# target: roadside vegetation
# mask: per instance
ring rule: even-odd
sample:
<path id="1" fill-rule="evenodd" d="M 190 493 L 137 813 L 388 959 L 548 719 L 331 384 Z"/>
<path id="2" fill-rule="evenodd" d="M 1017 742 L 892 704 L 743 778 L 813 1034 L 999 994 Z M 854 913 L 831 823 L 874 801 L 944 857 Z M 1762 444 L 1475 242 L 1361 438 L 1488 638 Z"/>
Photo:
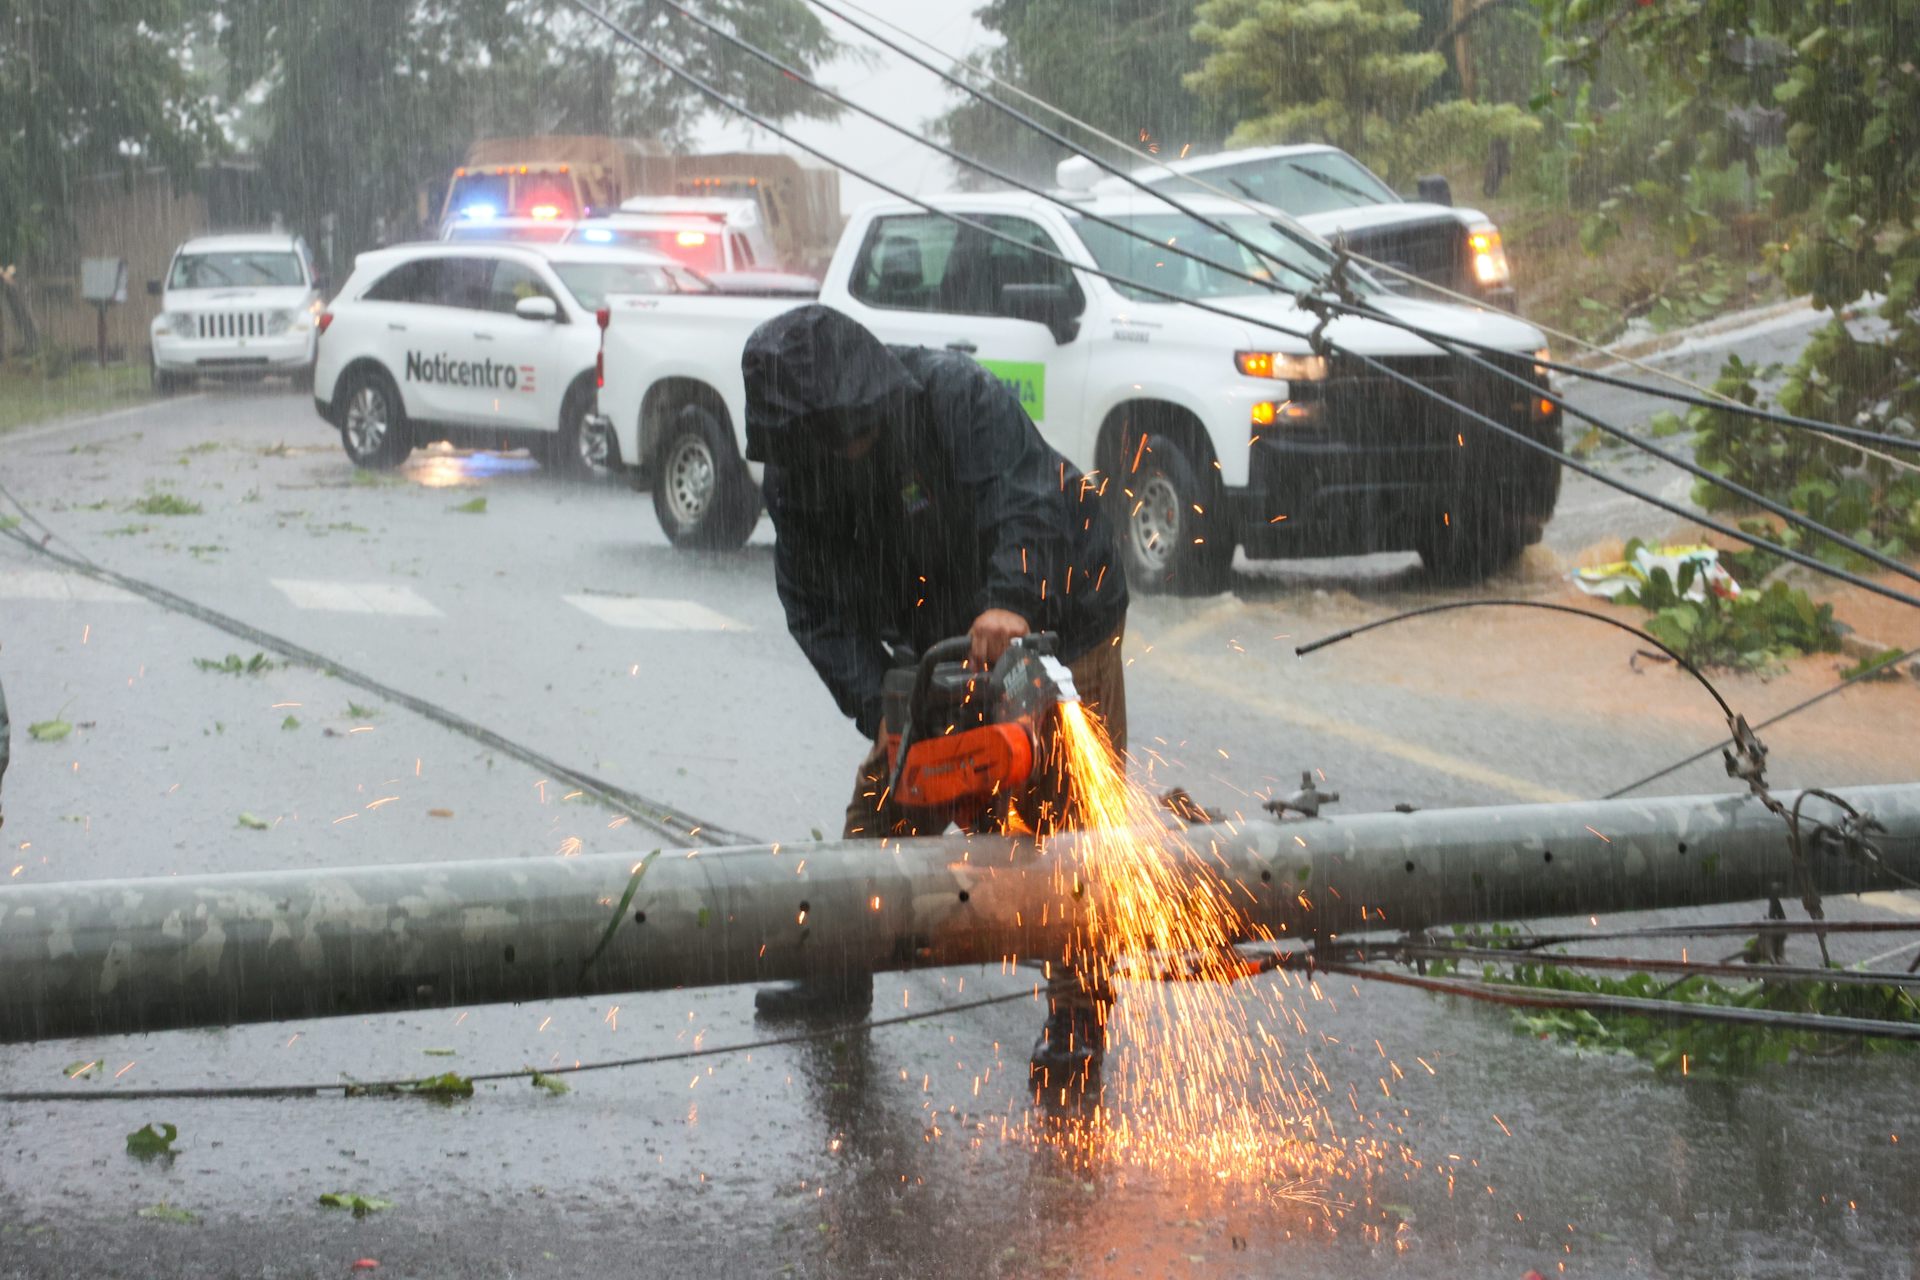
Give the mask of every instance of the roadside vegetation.
<path id="1" fill-rule="evenodd" d="M 150 396 L 146 368 L 113 364 L 103 369 L 91 363 L 65 363 L 54 372 L 45 360 L 24 361 L 10 360 L 0 366 L 0 436 L 27 425 L 60 418 L 106 412 L 141 403 Z"/>

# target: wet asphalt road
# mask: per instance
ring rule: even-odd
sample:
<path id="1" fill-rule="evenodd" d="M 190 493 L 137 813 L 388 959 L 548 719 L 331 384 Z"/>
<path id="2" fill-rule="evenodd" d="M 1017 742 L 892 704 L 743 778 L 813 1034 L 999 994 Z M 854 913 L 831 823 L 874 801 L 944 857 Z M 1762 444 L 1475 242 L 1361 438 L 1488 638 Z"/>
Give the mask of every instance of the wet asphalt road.
<path id="1" fill-rule="evenodd" d="M 1083 1169 L 1005 1132 L 1025 1124 L 1024 1058 L 1039 1016 L 1031 999 L 816 1042 L 575 1077 L 566 1096 L 504 1083 L 460 1104 L 343 1099 L 0 1105 L 0 1276 L 345 1275 L 363 1258 L 393 1276 L 1460 1275 L 1856 1276 L 1909 1275 L 1920 1199 L 1908 1056 L 1808 1060 L 1740 1086 L 1658 1080 L 1637 1063 L 1575 1054 L 1513 1034 L 1505 1014 L 1342 981 L 1326 984 L 1298 1050 L 1315 1054 L 1349 1131 L 1379 1152 L 1327 1188 L 1339 1215 L 1205 1169 L 1150 1175 L 1121 1165 Z M 314 649 L 560 759 L 763 840 L 800 841 L 835 827 L 860 745 L 785 635 L 772 591 L 768 529 L 740 556 L 680 556 L 664 545 L 647 500 L 613 485 L 565 486 L 519 457 L 420 452 L 398 477 L 365 484 L 302 397 L 270 388 L 210 394 L 0 442 L 0 477 L 70 548 Z M 17 726 L 1 871 L 38 880 L 653 848 L 652 838 L 466 736 L 305 668 L 227 675 L 194 664 L 257 647 L 75 576 L 0 543 L 0 666 Z M 1595 795 L 1716 738 L 1719 726 L 1693 696 L 1625 671 L 1629 643 L 1477 613 L 1419 635 L 1294 659 L 1296 640 L 1437 597 L 1403 556 L 1244 568 L 1231 595 L 1208 601 L 1138 600 L 1128 627 L 1130 717 L 1150 780 L 1240 810 L 1320 768 L 1352 811 Z M 551 1065 L 742 1043 L 763 1035 L 744 988 L 0 1048 L 0 1088 L 55 1087 L 71 1064 L 101 1063 L 76 1089 L 327 1081 Z M 1920 747 L 1857 727 L 1915 713 L 1910 689 L 1851 692 L 1771 735 L 1778 781 L 1870 782 L 1920 777 Z M 1565 557 L 1601 538 L 1668 528 L 1579 480 L 1542 549 L 1489 593 L 1558 597 Z M 1026 989 L 1027 979 L 991 971 L 939 971 L 881 978 L 876 1015 Z M 144 1165 L 124 1154 L 124 1135 L 149 1120 L 180 1127 L 176 1158 Z M 315 1202 L 333 1190 L 392 1202 L 361 1221 Z M 1762 713 L 1793 698 L 1758 681 L 1733 681 L 1734 697 Z M 79 728 L 59 744 L 25 742 L 24 725 L 60 714 Z M 1832 903 L 1833 915 L 1915 913 L 1911 899 Z M 200 503 L 196 516 L 129 511 L 150 493 Z M 1667 780 L 1667 791 L 1719 789 L 1710 763 Z M 1610 459 L 1637 482 L 1672 480 Z"/>

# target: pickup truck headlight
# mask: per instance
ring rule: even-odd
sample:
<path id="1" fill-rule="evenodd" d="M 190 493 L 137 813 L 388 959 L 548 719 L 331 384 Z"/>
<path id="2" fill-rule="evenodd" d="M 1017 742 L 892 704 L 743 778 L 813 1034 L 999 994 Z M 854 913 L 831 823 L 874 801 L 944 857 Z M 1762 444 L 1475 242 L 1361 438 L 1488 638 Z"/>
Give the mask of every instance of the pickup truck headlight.
<path id="1" fill-rule="evenodd" d="M 1494 225 L 1482 223 L 1469 228 L 1468 240 L 1472 258 L 1472 269 L 1475 280 L 1483 289 L 1505 285 L 1509 280 L 1510 272 L 1500 233 Z"/>
<path id="2" fill-rule="evenodd" d="M 1315 355 L 1306 356 L 1264 351 L 1241 351 L 1235 353 L 1235 364 L 1239 372 L 1246 376 L 1291 381 L 1322 381 L 1328 376 L 1328 362 L 1326 357 Z"/>
<path id="3" fill-rule="evenodd" d="M 294 321 L 295 313 L 289 310 L 280 310 L 269 314 L 267 322 L 268 334 L 277 335 L 287 332 L 291 327 Z"/>
<path id="4" fill-rule="evenodd" d="M 191 338 L 195 333 L 195 316 L 189 312 L 173 312 L 166 315 L 166 325 L 176 337 Z"/>

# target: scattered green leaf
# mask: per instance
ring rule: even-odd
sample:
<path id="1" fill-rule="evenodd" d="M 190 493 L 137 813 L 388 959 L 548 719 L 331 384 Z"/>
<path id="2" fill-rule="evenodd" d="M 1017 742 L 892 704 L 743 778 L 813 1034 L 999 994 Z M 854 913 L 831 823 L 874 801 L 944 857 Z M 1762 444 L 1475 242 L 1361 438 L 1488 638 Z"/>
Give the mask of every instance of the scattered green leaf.
<path id="1" fill-rule="evenodd" d="M 63 719 L 55 719 L 29 724 L 28 731 L 31 738 L 37 741 L 49 742 L 58 741 L 70 735 L 73 730 L 73 724 Z"/>
<path id="2" fill-rule="evenodd" d="M 277 664 L 263 653 L 257 652 L 249 659 L 242 659 L 239 655 L 230 653 L 221 659 L 194 658 L 194 665 L 204 671 L 241 675 L 259 675 L 273 669 Z"/>
<path id="3" fill-rule="evenodd" d="M 1904 651 L 1897 648 L 1888 648 L 1861 660 L 1841 672 L 1842 678 L 1848 680 L 1876 672 L 1880 672 L 1889 667 L 1903 656 Z"/>
<path id="4" fill-rule="evenodd" d="M 175 1206 L 164 1201 L 137 1210 L 137 1217 L 184 1225 L 195 1221 L 197 1215 L 190 1211 Z"/>
<path id="5" fill-rule="evenodd" d="M 487 512 L 487 497 L 480 496 L 451 508 L 452 513 L 483 514 Z"/>
<path id="6" fill-rule="evenodd" d="M 453 1048 L 431 1047 L 422 1050 L 423 1053 L 429 1056 L 446 1057 L 454 1056 L 456 1052 Z"/>
<path id="7" fill-rule="evenodd" d="M 350 701 L 347 705 L 346 713 L 350 718 L 361 719 L 370 719 L 380 714 L 379 709 L 366 707 Z"/>
<path id="8" fill-rule="evenodd" d="M 318 1199 L 322 1206 L 350 1210 L 355 1218 L 363 1218 L 371 1213 L 389 1209 L 392 1205 L 391 1201 L 364 1196 L 358 1193 L 344 1192 L 323 1193 Z"/>
<path id="9" fill-rule="evenodd" d="M 301 728 L 301 723 L 297 717 L 289 713 L 280 724 L 283 731 L 292 731 Z"/>
<path id="10" fill-rule="evenodd" d="M 172 1146 L 178 1135 L 178 1128 L 171 1123 L 155 1122 L 129 1133 L 126 1139 L 126 1153 L 140 1159 L 149 1160 L 159 1157 L 169 1157 L 173 1155 Z"/>
<path id="11" fill-rule="evenodd" d="M 127 510 L 133 513 L 151 516 L 181 516 L 202 514 L 203 509 L 200 504 L 171 493 L 152 493 L 131 504 Z"/>
<path id="12" fill-rule="evenodd" d="M 97 1059 L 88 1061 L 77 1061 L 69 1064 L 62 1070 L 65 1077 L 69 1079 L 93 1078 L 98 1079 L 100 1075 L 100 1061 Z"/>
<path id="13" fill-rule="evenodd" d="M 540 1072 L 536 1069 L 532 1072 L 531 1081 L 533 1087 L 546 1090 L 552 1095 L 557 1096 L 570 1092 L 570 1086 L 562 1079 L 556 1076 Z"/>
<path id="14" fill-rule="evenodd" d="M 243 812 L 238 815 L 237 826 L 252 830 L 267 830 L 271 826 L 268 822 L 249 812 Z"/>

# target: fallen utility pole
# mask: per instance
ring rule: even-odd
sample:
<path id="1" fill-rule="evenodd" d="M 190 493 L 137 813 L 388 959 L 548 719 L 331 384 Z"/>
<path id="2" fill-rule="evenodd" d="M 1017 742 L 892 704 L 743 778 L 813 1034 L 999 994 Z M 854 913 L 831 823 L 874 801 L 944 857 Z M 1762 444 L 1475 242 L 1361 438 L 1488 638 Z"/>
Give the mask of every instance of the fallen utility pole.
<path id="1" fill-rule="evenodd" d="M 1022 839 L 957 836 L 896 842 L 848 841 L 800 845 L 24 885 L 0 887 L 0 1043 L 763 981 L 845 971 L 988 963 L 1059 956 L 1101 884 L 1074 885 L 1072 838 L 1055 838 L 1043 850 Z M 1787 823 L 1752 794 L 1446 810 L 1196 826 L 1160 853 L 1201 875 L 1225 875 L 1254 930 L 1285 938 L 1743 901 L 1804 892 L 1853 893 L 1920 878 L 1920 785 L 1851 788 L 1833 793 L 1876 821 L 1880 862 L 1851 840 L 1815 838 L 1814 824 L 1842 831 L 1842 811 L 1829 800 L 1807 796 L 1798 869 Z"/>

